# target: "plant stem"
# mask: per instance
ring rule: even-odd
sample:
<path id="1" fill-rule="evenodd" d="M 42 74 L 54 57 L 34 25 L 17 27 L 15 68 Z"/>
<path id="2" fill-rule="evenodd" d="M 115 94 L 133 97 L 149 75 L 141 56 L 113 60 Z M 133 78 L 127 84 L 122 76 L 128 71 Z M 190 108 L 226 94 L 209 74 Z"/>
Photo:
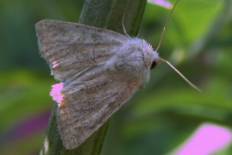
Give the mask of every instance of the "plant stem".
<path id="1" fill-rule="evenodd" d="M 145 9 L 146 0 L 86 0 L 83 7 L 79 21 L 81 23 L 98 27 L 110 29 L 118 32 L 123 33 L 122 25 L 124 25 L 128 34 L 134 36 L 138 33 L 142 19 L 143 14 Z M 100 155 L 106 133 L 109 125 L 109 121 L 104 125 L 81 145 L 77 148 L 72 150 L 66 150 L 62 144 L 57 128 L 56 119 L 56 110 L 57 106 L 55 105 L 53 108 L 52 114 L 50 120 L 48 132 L 44 142 L 44 145 L 40 153 L 42 155 Z"/>

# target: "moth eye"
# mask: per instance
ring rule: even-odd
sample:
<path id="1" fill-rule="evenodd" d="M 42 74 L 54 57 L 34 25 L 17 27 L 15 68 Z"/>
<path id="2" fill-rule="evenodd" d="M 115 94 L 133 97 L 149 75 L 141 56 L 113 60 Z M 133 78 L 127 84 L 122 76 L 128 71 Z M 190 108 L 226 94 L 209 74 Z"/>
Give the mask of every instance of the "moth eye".
<path id="1" fill-rule="evenodd" d="M 150 69 L 151 69 L 155 68 L 157 64 L 156 61 L 153 61 L 151 66 Z"/>

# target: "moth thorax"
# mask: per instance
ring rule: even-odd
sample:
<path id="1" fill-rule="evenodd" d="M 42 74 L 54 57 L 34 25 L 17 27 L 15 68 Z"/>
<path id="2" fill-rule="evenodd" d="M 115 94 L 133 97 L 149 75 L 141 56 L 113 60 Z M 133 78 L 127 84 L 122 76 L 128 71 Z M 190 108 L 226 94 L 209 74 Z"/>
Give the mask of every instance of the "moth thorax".
<path id="1" fill-rule="evenodd" d="M 136 48 L 139 51 L 141 51 L 143 58 L 144 63 L 146 67 L 150 69 L 152 66 L 152 65 L 156 64 L 157 61 L 158 63 L 159 57 L 159 56 L 157 52 L 153 50 L 152 46 L 149 43 L 142 39 L 136 38 L 132 39 L 131 39 L 128 44 L 132 47 Z"/>

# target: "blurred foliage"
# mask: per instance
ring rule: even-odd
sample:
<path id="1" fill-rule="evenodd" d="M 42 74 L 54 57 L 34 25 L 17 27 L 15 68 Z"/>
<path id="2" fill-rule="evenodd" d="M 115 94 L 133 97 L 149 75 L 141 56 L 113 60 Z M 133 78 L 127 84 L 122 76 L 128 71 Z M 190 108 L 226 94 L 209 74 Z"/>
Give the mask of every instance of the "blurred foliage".
<path id="1" fill-rule="evenodd" d="M 231 121 L 232 97 L 232 63 L 231 59 L 232 41 L 232 15 L 231 11 L 232 5 L 230 0 L 181 0 L 176 9 L 170 22 L 161 48 L 159 52 L 161 56 L 172 61 L 189 78 L 203 89 L 203 93 L 199 94 L 195 92 L 185 83 L 169 68 L 165 65 L 159 65 L 152 73 L 150 82 L 145 89 L 139 91 L 133 99 L 113 117 L 109 133 L 104 146 L 103 154 L 118 155 L 130 155 L 155 154 L 160 155 L 169 153 L 177 147 L 203 122 L 211 122 L 221 124 L 230 128 L 232 125 Z M 38 117 L 50 109 L 53 103 L 48 95 L 51 84 L 55 82 L 49 74 L 48 68 L 45 62 L 39 56 L 34 28 L 34 24 L 39 20 L 45 18 L 59 19 L 71 21 L 77 21 L 83 2 L 82 0 L 78 1 L 71 0 L 63 1 L 58 1 L 0 0 L 0 18 L 1 22 L 0 31 L 0 105 L 0 150 L 2 155 L 24 154 L 36 154 L 41 147 L 46 127 L 41 127 L 41 129 L 34 131 L 29 135 L 19 138 L 12 137 L 17 130 L 18 125 L 35 117 Z M 146 39 L 156 47 L 163 27 L 169 12 L 165 9 L 148 3 L 143 20 L 143 25 L 139 36 Z M 231 147 L 218 154 L 225 155 L 232 154 Z"/>

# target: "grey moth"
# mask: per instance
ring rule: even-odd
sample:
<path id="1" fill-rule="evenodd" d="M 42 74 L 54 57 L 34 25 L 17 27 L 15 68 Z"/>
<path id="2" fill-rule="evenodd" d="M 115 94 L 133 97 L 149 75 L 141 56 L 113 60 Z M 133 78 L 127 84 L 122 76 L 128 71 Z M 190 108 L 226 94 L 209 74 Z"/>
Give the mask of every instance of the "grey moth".
<path id="1" fill-rule="evenodd" d="M 156 51 L 145 40 L 137 38 L 132 38 L 128 36 L 105 29 L 75 23 L 52 20 L 41 20 L 36 25 L 36 32 L 38 40 L 40 52 L 42 56 L 50 66 L 51 72 L 55 79 L 63 83 L 61 91 L 62 97 L 58 102 L 58 106 L 56 114 L 57 118 L 57 124 L 60 136 L 66 149 L 73 149 L 77 147 L 81 144 L 97 130 L 117 111 L 132 97 L 134 93 L 146 83 L 149 79 L 150 71 L 161 59 Z"/>

